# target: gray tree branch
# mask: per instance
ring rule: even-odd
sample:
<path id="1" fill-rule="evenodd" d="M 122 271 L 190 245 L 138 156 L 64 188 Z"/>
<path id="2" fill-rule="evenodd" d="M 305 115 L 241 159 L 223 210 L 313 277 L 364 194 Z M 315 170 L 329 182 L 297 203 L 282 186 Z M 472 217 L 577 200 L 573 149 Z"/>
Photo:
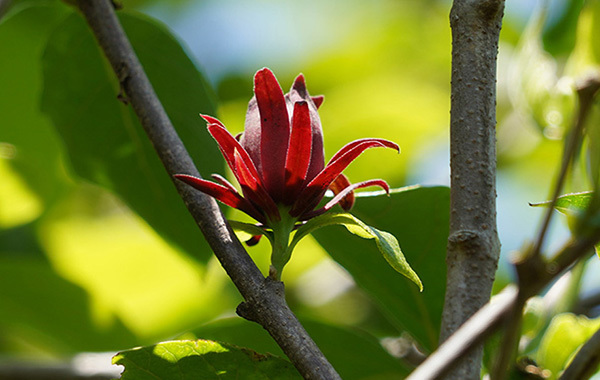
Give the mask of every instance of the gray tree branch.
<path id="1" fill-rule="evenodd" d="M 173 181 L 176 188 L 220 262 L 246 301 L 238 309 L 241 315 L 261 324 L 275 340 L 303 376 L 308 379 L 339 379 L 339 376 L 301 325 L 286 303 L 283 284 L 265 278 L 244 249 L 226 222 L 215 201 L 211 198 L 178 181 Z M 170 175 L 184 173 L 199 176 L 198 172 L 157 97 L 115 14 L 112 3 L 108 0 L 79 0 L 77 5 L 87 21 L 104 53 L 111 65 L 127 97 L 152 143 L 165 168 Z"/>
<path id="2" fill-rule="evenodd" d="M 496 224 L 496 154 L 495 143 L 496 59 L 504 5 L 504 0 L 454 0 L 450 16 L 453 43 L 452 56 L 451 124 L 451 176 L 450 231 L 447 250 L 448 275 L 440 341 L 445 340 L 489 300 L 500 250 Z M 482 348 L 478 347 L 471 351 L 453 371 L 447 374 L 447 379 L 480 379 Z"/>

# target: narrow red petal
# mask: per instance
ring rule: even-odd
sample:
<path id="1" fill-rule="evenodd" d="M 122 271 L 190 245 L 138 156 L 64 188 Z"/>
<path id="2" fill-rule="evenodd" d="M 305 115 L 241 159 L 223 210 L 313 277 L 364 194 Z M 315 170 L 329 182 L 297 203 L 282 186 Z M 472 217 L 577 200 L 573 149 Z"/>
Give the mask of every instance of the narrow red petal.
<path id="1" fill-rule="evenodd" d="M 233 185 L 223 177 L 217 174 L 212 174 L 211 177 L 222 185 L 234 192 L 237 192 L 237 190 L 234 185 Z"/>
<path id="2" fill-rule="evenodd" d="M 219 120 L 218 119 L 208 115 L 200 114 L 201 117 L 209 124 L 216 124 L 224 128 L 225 128 L 224 124 Z"/>
<path id="3" fill-rule="evenodd" d="M 328 187 L 341 173 L 349 164 L 368 148 L 379 147 L 387 147 L 399 149 L 396 144 L 387 140 L 375 139 L 363 139 L 348 144 L 340 150 L 321 172 L 304 188 L 290 213 L 293 216 L 297 216 L 311 210 L 318 205 Z"/>
<path id="4" fill-rule="evenodd" d="M 273 73 L 269 69 L 265 68 L 256 73 L 254 80 L 254 90 L 260 114 L 261 128 L 261 160 L 263 179 L 266 189 L 273 199 L 277 202 L 282 200 L 284 188 L 285 166 L 290 131 L 289 118 L 283 92 Z"/>
<path id="5" fill-rule="evenodd" d="M 262 235 L 257 235 L 253 236 L 249 239 L 245 241 L 246 245 L 249 246 L 253 246 L 257 245 L 262 237 Z"/>
<path id="6" fill-rule="evenodd" d="M 254 164 L 247 152 L 240 144 L 225 128 L 215 124 L 209 124 L 208 129 L 217 142 L 222 153 L 225 159 L 241 186 L 244 194 L 248 199 L 254 202 L 268 215 L 275 218 L 279 218 L 279 213 L 276 205 L 265 189 Z"/>
<path id="7" fill-rule="evenodd" d="M 344 174 L 340 174 L 329 186 L 329 189 L 336 195 L 340 193 L 350 186 L 352 185 L 348 178 Z M 353 191 L 349 191 L 339 202 L 340 206 L 346 211 L 349 211 L 353 207 L 355 199 Z"/>
<path id="8" fill-rule="evenodd" d="M 216 183 L 188 175 L 177 174 L 173 176 L 183 182 L 206 194 L 231 207 L 241 210 L 261 223 L 265 223 L 265 217 L 247 200 L 241 196 L 237 191 L 233 191 L 227 187 Z"/>
<path id="9" fill-rule="evenodd" d="M 272 220 L 280 220 L 280 216 L 279 211 L 276 205 L 259 181 L 257 181 L 236 149 L 234 156 L 236 168 L 238 175 L 238 180 L 242 188 L 242 191 L 246 197 L 259 207 Z"/>
<path id="10" fill-rule="evenodd" d="M 371 142 L 375 144 L 378 143 L 382 146 L 391 148 L 396 150 L 400 152 L 399 146 L 395 143 L 391 141 L 383 139 L 373 138 L 365 138 L 363 139 L 356 140 L 347 144 L 343 147 L 330 159 L 330 163 L 334 161 L 338 158 L 346 153 L 350 150 L 354 149 L 357 146 L 366 142 Z"/>
<path id="11" fill-rule="evenodd" d="M 311 158 L 312 134 L 311 122 L 308 103 L 305 101 L 295 102 L 292 120 L 292 127 L 286 161 L 285 168 L 285 187 L 284 204 L 292 204 L 297 196 L 305 180 Z"/>
<path id="12" fill-rule="evenodd" d="M 239 182 L 239 179 L 235 163 L 235 159 L 234 155 L 236 151 L 239 152 L 241 158 L 244 162 L 255 181 L 260 183 L 260 177 L 256 168 L 249 155 L 241 145 L 229 132 L 226 128 L 216 124 L 209 124 L 208 129 L 210 133 L 217 142 L 222 153 L 226 161 Z"/>
<path id="13" fill-rule="evenodd" d="M 313 101 L 317 109 L 321 106 L 324 100 L 324 96 L 322 95 L 318 95 L 320 96 L 312 96 L 311 98 Z"/>
<path id="14" fill-rule="evenodd" d="M 334 207 L 338 203 L 345 197 L 350 194 L 355 190 L 361 188 L 373 186 L 378 186 L 382 188 L 389 194 L 389 185 L 384 180 L 378 179 L 375 179 L 353 184 L 347 187 L 333 198 L 323 207 L 317 210 L 312 211 L 305 214 L 300 217 L 300 220 L 306 220 L 315 217 L 324 213 Z M 344 210 L 348 211 L 347 209 Z"/>

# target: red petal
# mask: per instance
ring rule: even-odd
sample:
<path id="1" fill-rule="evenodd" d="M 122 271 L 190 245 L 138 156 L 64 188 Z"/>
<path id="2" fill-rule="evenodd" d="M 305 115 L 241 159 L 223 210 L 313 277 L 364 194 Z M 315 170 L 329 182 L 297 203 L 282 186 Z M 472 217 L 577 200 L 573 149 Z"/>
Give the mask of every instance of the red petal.
<path id="1" fill-rule="evenodd" d="M 387 147 L 399 149 L 396 144 L 387 140 L 377 139 L 361 139 L 348 144 L 340 150 L 328 164 L 305 188 L 301 193 L 290 213 L 293 216 L 298 216 L 308 211 L 317 206 L 329 186 L 341 173 L 349 164 L 368 148 L 377 147 Z"/>
<path id="2" fill-rule="evenodd" d="M 202 179 L 188 175 L 176 174 L 174 177 L 202 192 L 213 197 L 223 203 L 231 207 L 241 210 L 263 224 L 265 219 L 263 215 L 247 200 L 239 195 L 238 191 L 233 191 L 227 187 Z"/>
<path id="3" fill-rule="evenodd" d="M 321 106 L 324 100 L 324 96 L 322 95 L 318 95 L 320 96 L 312 96 L 311 98 L 313 101 L 317 109 Z"/>
<path id="4" fill-rule="evenodd" d="M 302 215 L 301 220 L 306 220 L 315 217 L 324 213 L 329 210 L 339 202 L 346 196 L 351 193 L 355 190 L 361 188 L 373 186 L 378 186 L 384 189 L 389 196 L 389 187 L 387 183 L 383 180 L 379 179 L 375 179 L 353 184 L 347 187 L 333 198 L 323 207 L 317 210 Z M 344 210 L 348 211 L 347 209 Z"/>
<path id="5" fill-rule="evenodd" d="M 351 186 L 351 182 L 348 179 L 344 174 L 341 174 L 330 184 L 329 189 L 336 195 L 340 193 L 350 186 Z M 340 205 L 345 211 L 349 211 L 353 206 L 355 199 L 354 194 L 351 190 L 339 201 Z"/>
<path id="6" fill-rule="evenodd" d="M 285 167 L 285 189 L 284 204 L 293 204 L 305 180 L 311 157 L 312 133 L 311 123 L 308 103 L 305 101 L 295 102 L 292 120 L 292 127 Z"/>
<path id="7" fill-rule="evenodd" d="M 229 189 L 234 192 L 237 192 L 237 189 L 228 181 L 223 177 L 217 174 L 212 174 L 211 177 L 221 184 Z"/>
<path id="8" fill-rule="evenodd" d="M 215 124 L 225 128 L 224 124 L 216 118 L 213 117 L 208 115 L 200 114 L 200 115 L 209 125 L 211 124 Z"/>
<path id="9" fill-rule="evenodd" d="M 274 75 L 269 69 L 265 68 L 256 73 L 254 80 L 254 91 L 259 109 L 261 124 L 261 154 L 262 176 L 266 189 L 275 202 L 282 201 L 285 182 L 285 163 L 290 132 L 289 118 L 283 92 Z"/>
<path id="10" fill-rule="evenodd" d="M 366 142 L 371 142 L 375 144 L 376 142 L 380 144 L 380 146 L 388 147 L 396 150 L 400 152 L 399 146 L 395 143 L 391 141 L 383 139 L 371 138 L 365 138 L 363 139 L 356 140 L 347 144 L 343 147 L 330 159 L 330 163 L 334 161 L 341 156 L 357 146 Z"/>
<path id="11" fill-rule="evenodd" d="M 261 239 L 262 235 L 256 235 L 254 236 L 253 236 L 249 239 L 245 241 L 246 245 L 249 246 L 253 246 L 259 243 L 260 239 Z"/>
<path id="12" fill-rule="evenodd" d="M 241 186 L 245 196 L 250 200 L 256 203 L 267 215 L 277 218 L 280 216 L 276 205 L 268 194 L 263 186 L 258 173 L 249 155 L 235 138 L 223 127 L 217 124 L 209 124 L 208 129 L 217 142 L 222 153 Z"/>

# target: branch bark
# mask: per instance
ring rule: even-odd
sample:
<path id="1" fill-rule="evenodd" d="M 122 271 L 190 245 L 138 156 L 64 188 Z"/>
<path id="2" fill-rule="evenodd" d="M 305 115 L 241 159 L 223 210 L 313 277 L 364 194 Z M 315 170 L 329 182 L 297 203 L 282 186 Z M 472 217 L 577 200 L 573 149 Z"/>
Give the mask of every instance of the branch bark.
<path id="1" fill-rule="evenodd" d="M 211 198 L 174 179 L 176 188 L 220 262 L 246 301 L 237 308 L 240 315 L 259 323 L 266 329 L 282 349 L 305 379 L 341 379 L 336 372 L 290 310 L 285 300 L 283 283 L 266 279 L 249 256 L 226 222 L 215 201 Z M 156 95 L 116 16 L 110 0 L 79 0 L 77 4 L 93 32 L 99 44 L 112 67 L 127 97 L 167 171 L 170 175 L 184 173 L 200 176 Z"/>
<path id="2" fill-rule="evenodd" d="M 454 0 L 450 16 L 453 44 L 452 63 L 451 118 L 451 194 L 450 231 L 447 250 L 448 269 L 446 295 L 442 320 L 441 341 L 445 340 L 489 300 L 501 246 L 497 235 L 495 198 L 496 157 L 495 140 L 496 58 L 504 6 L 504 0 Z M 455 370 L 446 376 L 450 379 L 479 379 L 482 353 L 482 347 L 473 350 Z"/>

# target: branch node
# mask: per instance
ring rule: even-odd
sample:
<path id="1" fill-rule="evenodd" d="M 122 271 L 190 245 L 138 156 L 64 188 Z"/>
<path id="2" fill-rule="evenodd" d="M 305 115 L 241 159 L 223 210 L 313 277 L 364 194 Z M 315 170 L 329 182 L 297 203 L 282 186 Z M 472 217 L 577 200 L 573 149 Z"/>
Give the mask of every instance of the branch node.
<path id="1" fill-rule="evenodd" d="M 465 230 L 459 230 L 449 236 L 448 241 L 448 246 L 455 249 L 459 249 L 460 251 L 468 254 L 477 251 L 481 245 L 479 233 L 473 231 Z"/>
<path id="2" fill-rule="evenodd" d="M 236 313 L 241 317 L 247 320 L 254 322 L 259 323 L 255 310 L 251 305 L 246 302 L 243 302 L 238 305 L 236 309 Z"/>

